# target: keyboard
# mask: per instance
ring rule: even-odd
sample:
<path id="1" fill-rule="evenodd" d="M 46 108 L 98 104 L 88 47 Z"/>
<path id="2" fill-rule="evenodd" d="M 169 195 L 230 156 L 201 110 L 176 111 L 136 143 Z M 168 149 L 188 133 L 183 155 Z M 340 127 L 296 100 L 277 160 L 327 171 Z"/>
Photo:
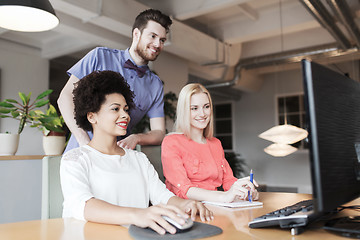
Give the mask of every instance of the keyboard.
<path id="1" fill-rule="evenodd" d="M 274 211 L 254 219 L 248 224 L 250 228 L 259 228 L 275 226 L 279 226 L 282 228 L 295 228 L 299 227 L 306 226 L 312 218 L 311 216 L 313 213 L 313 199 L 309 200 L 306 200 L 298 202 L 294 204 Z"/>

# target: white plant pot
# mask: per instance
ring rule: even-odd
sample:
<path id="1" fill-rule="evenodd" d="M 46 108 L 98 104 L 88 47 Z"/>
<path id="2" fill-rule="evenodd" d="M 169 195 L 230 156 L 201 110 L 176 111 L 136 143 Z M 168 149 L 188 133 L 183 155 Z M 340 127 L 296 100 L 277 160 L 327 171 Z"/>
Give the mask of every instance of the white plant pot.
<path id="1" fill-rule="evenodd" d="M 14 134 L 0 133 L 0 156 L 2 156 L 15 155 L 15 154 L 17 151 L 19 143 L 19 134 Z"/>
<path id="2" fill-rule="evenodd" d="M 65 146 L 65 140 L 66 140 L 65 136 L 43 136 L 43 149 L 45 153 L 45 155 L 60 155 L 63 153 Z"/>

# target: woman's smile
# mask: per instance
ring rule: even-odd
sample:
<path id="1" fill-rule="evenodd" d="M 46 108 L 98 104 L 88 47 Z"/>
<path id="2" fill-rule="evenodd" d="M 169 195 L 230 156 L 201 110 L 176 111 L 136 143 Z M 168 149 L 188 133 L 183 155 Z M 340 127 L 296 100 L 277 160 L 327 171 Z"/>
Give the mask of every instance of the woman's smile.
<path id="1" fill-rule="evenodd" d="M 117 125 L 118 126 L 124 129 L 127 129 L 128 122 L 126 121 L 121 121 L 116 123 Z"/>

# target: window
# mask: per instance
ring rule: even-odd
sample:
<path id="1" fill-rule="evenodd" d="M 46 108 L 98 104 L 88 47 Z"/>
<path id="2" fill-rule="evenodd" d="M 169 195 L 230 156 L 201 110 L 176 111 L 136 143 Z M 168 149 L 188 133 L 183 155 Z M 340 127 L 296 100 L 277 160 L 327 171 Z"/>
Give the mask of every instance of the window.
<path id="1" fill-rule="evenodd" d="M 293 125 L 301 128 L 306 129 L 306 116 L 304 104 L 304 94 L 299 94 L 295 95 L 277 96 L 278 122 L 279 125 L 285 124 L 285 118 L 287 123 L 288 124 Z M 305 139 L 301 141 L 291 145 L 300 149 L 308 149 L 307 141 Z"/>
<path id="2" fill-rule="evenodd" d="M 233 148 L 233 144 L 232 123 L 232 104 L 230 103 L 223 103 L 225 104 L 220 104 L 214 105 L 214 135 L 220 140 L 225 151 L 231 151 Z"/>

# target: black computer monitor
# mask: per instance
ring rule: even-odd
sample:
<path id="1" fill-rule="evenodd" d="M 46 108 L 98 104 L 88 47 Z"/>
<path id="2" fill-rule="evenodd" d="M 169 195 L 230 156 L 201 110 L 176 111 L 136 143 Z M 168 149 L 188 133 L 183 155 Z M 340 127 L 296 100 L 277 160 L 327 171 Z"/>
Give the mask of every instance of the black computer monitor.
<path id="1" fill-rule="evenodd" d="M 304 96 L 306 109 L 310 159 L 313 193 L 315 212 L 321 215 L 332 211 L 341 205 L 346 203 L 360 196 L 360 83 L 353 80 L 342 74 L 314 62 L 303 60 L 302 62 L 304 86 Z"/>

